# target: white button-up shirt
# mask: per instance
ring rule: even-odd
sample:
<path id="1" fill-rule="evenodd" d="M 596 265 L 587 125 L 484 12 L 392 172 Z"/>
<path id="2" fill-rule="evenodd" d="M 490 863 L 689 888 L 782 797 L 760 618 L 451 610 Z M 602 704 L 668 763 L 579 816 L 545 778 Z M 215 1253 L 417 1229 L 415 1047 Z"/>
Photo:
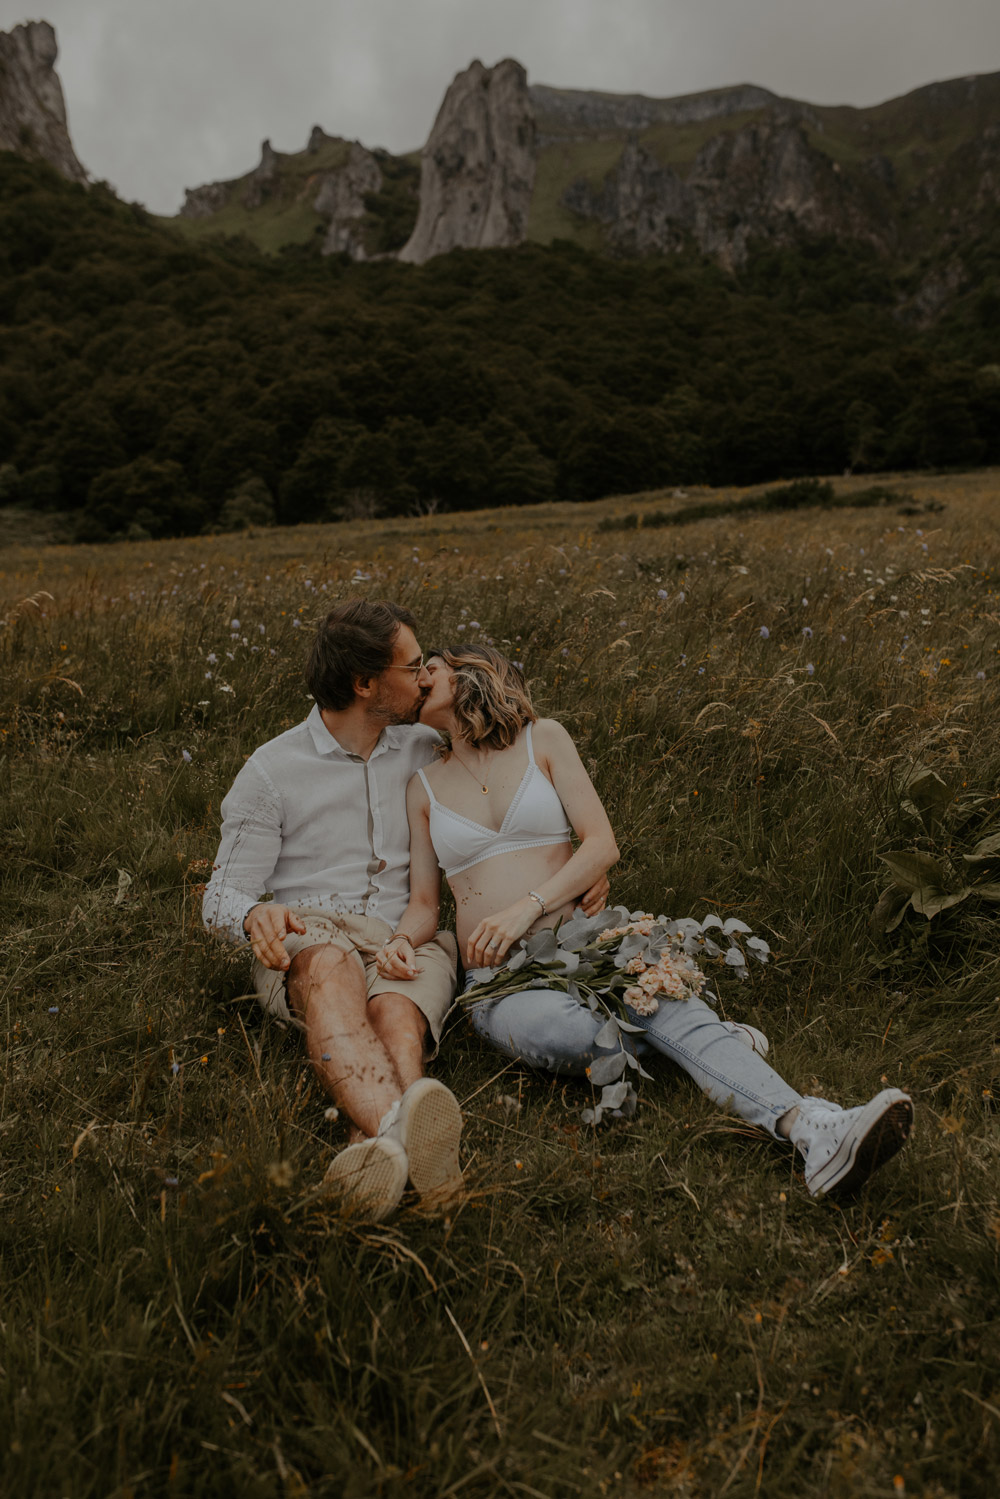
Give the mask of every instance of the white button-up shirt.
<path id="1" fill-rule="evenodd" d="M 203 915 L 207 928 L 237 944 L 247 943 L 242 924 L 249 909 L 269 893 L 280 903 L 378 917 L 395 928 L 409 899 L 409 832 L 405 803 L 406 786 L 413 773 L 430 762 L 440 739 L 435 730 L 419 725 L 386 727 L 367 760 L 344 749 L 326 727 L 316 705 L 306 720 L 257 749 L 241 770 L 222 804 L 222 836 L 213 874 L 204 894 Z"/>

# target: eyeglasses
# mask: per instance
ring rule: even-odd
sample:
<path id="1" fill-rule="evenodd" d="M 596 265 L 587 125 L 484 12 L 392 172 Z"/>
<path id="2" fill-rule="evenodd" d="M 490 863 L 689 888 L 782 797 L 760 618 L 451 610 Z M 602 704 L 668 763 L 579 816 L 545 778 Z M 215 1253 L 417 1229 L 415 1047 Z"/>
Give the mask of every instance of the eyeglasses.
<path id="1" fill-rule="evenodd" d="M 424 659 L 421 655 L 419 662 L 413 665 L 391 665 L 384 669 L 389 670 L 399 670 L 407 672 L 411 674 L 415 680 L 417 679 L 424 669 Z"/>

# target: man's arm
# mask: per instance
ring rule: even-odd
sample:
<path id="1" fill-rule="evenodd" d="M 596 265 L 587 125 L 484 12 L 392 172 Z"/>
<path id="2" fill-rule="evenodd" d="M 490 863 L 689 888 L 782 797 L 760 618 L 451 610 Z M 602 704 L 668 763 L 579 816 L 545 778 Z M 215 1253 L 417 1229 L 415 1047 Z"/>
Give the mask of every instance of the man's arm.
<path id="1" fill-rule="evenodd" d="M 276 867 L 282 844 L 280 798 L 273 783 L 251 760 L 243 767 L 222 804 L 222 835 L 212 874 L 203 898 L 203 921 L 209 931 L 238 946 L 244 946 L 252 938 L 244 923 L 253 908 L 258 909 Z"/>

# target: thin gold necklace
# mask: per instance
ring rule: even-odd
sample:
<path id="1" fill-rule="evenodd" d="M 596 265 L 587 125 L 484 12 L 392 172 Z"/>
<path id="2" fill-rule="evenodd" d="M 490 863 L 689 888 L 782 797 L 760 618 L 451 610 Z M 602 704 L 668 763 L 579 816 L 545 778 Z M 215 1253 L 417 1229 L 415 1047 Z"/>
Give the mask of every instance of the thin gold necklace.
<path id="1" fill-rule="evenodd" d="M 452 744 L 452 753 L 458 762 L 474 780 L 479 787 L 483 795 L 489 794 L 489 785 L 479 779 L 471 769 L 458 755 Z M 493 754 L 491 754 L 487 769 L 492 762 Z"/>

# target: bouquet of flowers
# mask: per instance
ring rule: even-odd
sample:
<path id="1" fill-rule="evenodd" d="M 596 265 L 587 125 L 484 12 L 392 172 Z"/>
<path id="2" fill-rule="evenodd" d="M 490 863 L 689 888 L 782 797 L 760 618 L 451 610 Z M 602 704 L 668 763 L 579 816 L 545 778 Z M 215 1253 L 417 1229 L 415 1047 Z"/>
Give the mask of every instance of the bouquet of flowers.
<path id="1" fill-rule="evenodd" d="M 649 1077 L 640 1066 L 630 1034 L 644 1031 L 634 1018 L 654 1016 L 662 999 L 681 1000 L 697 994 L 712 1001 L 704 965 L 716 962 L 742 978 L 747 978 L 747 951 L 766 964 L 771 950 L 744 922 L 711 914 L 702 921 L 693 918 L 671 919 L 618 907 L 588 917 L 579 914 L 553 928 L 544 928 L 520 941 L 502 969 L 461 996 L 465 1005 L 496 1003 L 505 996 L 531 987 L 560 989 L 591 1010 L 606 1017 L 594 1040 L 604 1053 L 596 1057 L 587 1071 L 592 1084 L 602 1089 L 599 1102 L 582 1113 L 583 1122 L 597 1125 L 606 1112 L 613 1117 L 632 1117 L 638 1100 L 632 1077 Z"/>

